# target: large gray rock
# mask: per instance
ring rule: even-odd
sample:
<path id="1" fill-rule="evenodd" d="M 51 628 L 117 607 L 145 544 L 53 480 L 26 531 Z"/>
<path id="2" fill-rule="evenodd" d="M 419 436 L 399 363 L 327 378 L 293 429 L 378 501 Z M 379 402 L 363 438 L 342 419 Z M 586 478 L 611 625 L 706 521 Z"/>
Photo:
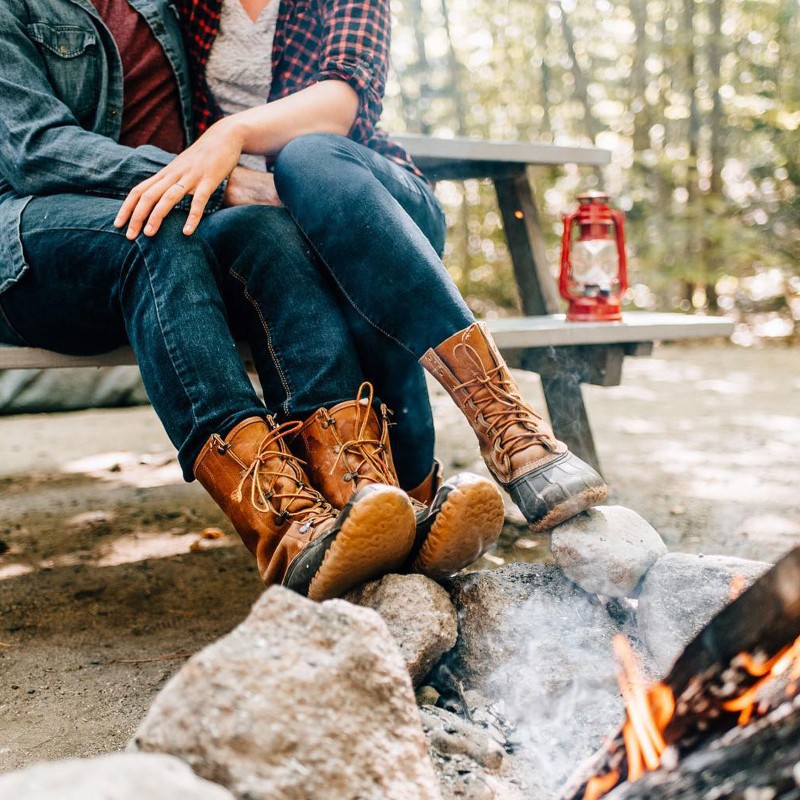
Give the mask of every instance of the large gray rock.
<path id="1" fill-rule="evenodd" d="M 414 686 L 420 685 L 431 669 L 441 657 L 454 646 L 457 636 L 456 613 L 447 593 L 440 585 L 422 575 L 400 575 L 390 574 L 377 581 L 369 583 L 347 595 L 346 599 L 355 604 L 374 609 L 380 614 L 396 641 L 405 660 Z"/>
<path id="2" fill-rule="evenodd" d="M 186 760 L 198 774 L 227 786 L 240 798 L 251 800 L 348 800 L 437 800 L 440 796 L 429 758 L 408 673 L 401 655 L 378 613 L 338 600 L 317 604 L 277 586 L 264 592 L 246 621 L 231 633 L 193 657 L 161 691 L 131 744 L 140 750 L 169 752 Z"/>
<path id="3" fill-rule="evenodd" d="M 0 800 L 105 800 L 234 800 L 234 796 L 224 788 L 196 776 L 184 762 L 166 755 L 128 753 L 109 755 L 88 759 L 71 759 L 33 765 L 21 770 L 0 776 Z"/>
<path id="4" fill-rule="evenodd" d="M 654 528 L 635 512 L 622 506 L 604 506 L 589 509 L 556 527 L 551 535 L 551 549 L 556 562 L 566 575 L 586 591 L 611 597 L 633 596 L 641 580 L 653 564 L 668 551 L 666 546 Z"/>
<path id="5" fill-rule="evenodd" d="M 666 673 L 691 639 L 729 602 L 771 566 L 766 563 L 721 556 L 703 556 L 675 553 L 663 557 L 648 573 L 644 581 L 638 603 L 638 622 L 640 635 L 652 654 L 661 673 Z"/>
<path id="6" fill-rule="evenodd" d="M 556 791 L 578 763 L 596 751 L 608 729 L 621 720 L 623 708 L 618 689 L 611 640 L 619 631 L 603 606 L 572 583 L 554 564 L 514 564 L 491 571 L 474 573 L 453 579 L 451 593 L 459 614 L 459 640 L 437 673 L 437 679 L 445 683 L 447 676 L 483 693 L 490 701 L 503 703 L 507 719 L 514 725 L 514 756 L 530 797 L 545 797 Z"/>

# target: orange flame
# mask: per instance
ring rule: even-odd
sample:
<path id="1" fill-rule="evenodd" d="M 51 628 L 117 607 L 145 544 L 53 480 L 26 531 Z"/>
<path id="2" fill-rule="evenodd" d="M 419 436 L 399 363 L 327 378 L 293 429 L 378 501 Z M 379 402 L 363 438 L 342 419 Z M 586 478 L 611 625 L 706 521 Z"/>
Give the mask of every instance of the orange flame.
<path id="1" fill-rule="evenodd" d="M 645 771 L 657 769 L 660 764 L 662 755 L 667 746 L 662 734 L 673 715 L 675 706 L 672 690 L 661 682 L 646 686 L 638 665 L 636 656 L 627 639 L 621 635 L 616 635 L 613 641 L 614 651 L 620 664 L 619 683 L 627 711 L 627 718 L 622 731 L 628 765 L 628 780 L 632 782 L 641 777 Z M 606 774 L 593 777 L 587 784 L 583 800 L 596 800 L 616 785 L 620 777 L 618 772 L 613 770 Z"/>
<path id="2" fill-rule="evenodd" d="M 614 650 L 620 664 L 619 683 L 627 711 L 627 718 L 622 731 L 622 735 L 628 767 L 627 781 L 637 781 L 646 771 L 658 769 L 667 746 L 663 734 L 675 711 L 675 703 L 672 690 L 662 682 L 646 686 L 638 666 L 636 656 L 625 636 L 619 635 L 613 639 Z M 787 696 L 794 696 L 800 688 L 800 636 L 793 644 L 786 647 L 769 659 L 760 659 L 746 652 L 739 653 L 732 663 L 759 680 L 737 697 L 722 703 L 722 709 L 739 713 L 739 725 L 746 725 L 752 717 L 761 691 L 769 681 L 788 672 Z M 618 770 L 612 770 L 607 773 L 593 777 L 587 783 L 583 800 L 597 800 L 617 785 L 621 776 Z"/>
<path id="3" fill-rule="evenodd" d="M 792 645 L 788 645 L 771 658 L 765 661 L 760 660 L 745 652 L 740 653 L 733 664 L 741 667 L 749 674 L 760 679 L 738 697 L 722 703 L 722 708 L 727 711 L 740 712 L 738 721 L 739 725 L 746 725 L 751 718 L 760 692 L 765 685 L 773 679 L 789 671 L 789 683 L 787 687 L 787 694 L 794 694 L 797 690 L 797 684 L 800 677 L 800 636 Z"/>

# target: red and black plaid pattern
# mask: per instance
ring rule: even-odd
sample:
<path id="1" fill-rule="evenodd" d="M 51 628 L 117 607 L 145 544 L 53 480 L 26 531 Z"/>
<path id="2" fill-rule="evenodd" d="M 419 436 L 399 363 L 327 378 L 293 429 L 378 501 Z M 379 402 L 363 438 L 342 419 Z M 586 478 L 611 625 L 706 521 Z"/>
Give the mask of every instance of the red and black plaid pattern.
<path id="1" fill-rule="evenodd" d="M 352 139 L 381 153 L 418 175 L 422 175 L 403 148 L 390 140 L 377 124 L 382 111 L 382 101 L 388 69 L 390 40 L 390 15 L 389 0 L 272 0 L 280 3 L 272 55 L 272 82 L 268 101 L 277 100 L 325 79 L 340 79 L 352 86 L 359 94 L 358 114 L 349 135 Z M 197 128 L 201 132 L 222 116 L 212 98 L 205 79 L 205 68 L 215 38 L 219 30 L 222 0 L 175 0 L 185 26 L 188 55 L 194 83 L 194 109 Z"/>

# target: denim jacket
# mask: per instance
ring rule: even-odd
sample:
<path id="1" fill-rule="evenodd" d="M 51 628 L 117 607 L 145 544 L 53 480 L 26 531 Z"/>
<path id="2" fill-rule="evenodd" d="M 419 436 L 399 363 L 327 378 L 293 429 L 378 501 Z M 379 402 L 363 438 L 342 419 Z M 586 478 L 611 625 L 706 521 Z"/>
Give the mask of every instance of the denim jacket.
<path id="1" fill-rule="evenodd" d="M 122 64 L 116 44 L 89 0 L 0 0 L 0 31 L 4 40 L 0 53 L 0 293 L 19 279 L 26 268 L 20 232 L 21 215 L 31 196 L 64 193 L 83 193 L 123 199 L 132 187 L 161 169 L 175 156 L 152 146 L 130 148 L 119 144 L 123 102 Z M 177 13 L 169 0 L 128 0 L 146 20 L 161 45 L 176 76 L 182 109 L 182 121 L 187 141 L 191 140 L 191 90 Z M 219 188 L 208 204 L 208 212 L 219 207 L 224 187 Z"/>

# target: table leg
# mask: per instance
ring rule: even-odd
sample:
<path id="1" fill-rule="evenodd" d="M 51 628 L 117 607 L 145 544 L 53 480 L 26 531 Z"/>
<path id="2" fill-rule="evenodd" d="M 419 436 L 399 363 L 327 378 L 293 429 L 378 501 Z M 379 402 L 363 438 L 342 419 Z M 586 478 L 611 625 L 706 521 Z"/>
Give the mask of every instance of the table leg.
<path id="1" fill-rule="evenodd" d="M 568 446 L 572 452 L 599 471 L 600 466 L 582 394 L 580 382 L 576 376 L 564 372 L 546 373 L 541 374 L 542 385 L 552 425 L 556 436 Z"/>
<path id="2" fill-rule="evenodd" d="M 560 313 L 561 306 L 555 281 L 548 267 L 544 239 L 542 234 L 538 211 L 530 182 L 523 166 L 519 173 L 508 177 L 495 177 L 494 182 L 506 236 L 520 294 L 523 313 L 530 316 Z"/>

